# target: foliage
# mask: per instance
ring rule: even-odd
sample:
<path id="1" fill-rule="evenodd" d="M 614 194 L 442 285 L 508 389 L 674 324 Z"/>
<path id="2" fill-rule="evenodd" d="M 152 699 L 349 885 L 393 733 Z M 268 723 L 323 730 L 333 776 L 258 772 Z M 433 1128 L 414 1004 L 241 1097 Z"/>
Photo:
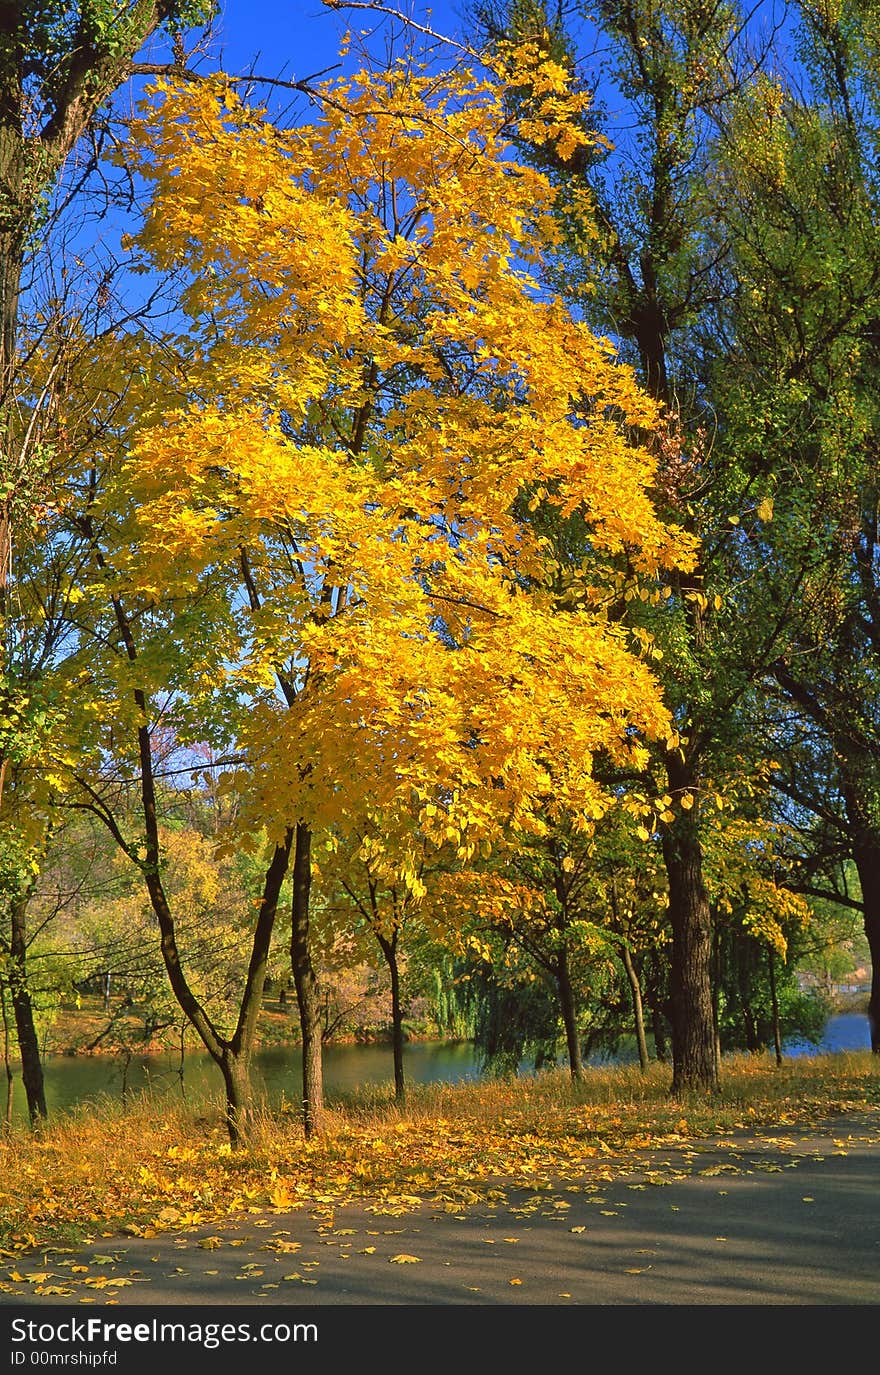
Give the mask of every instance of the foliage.
<path id="1" fill-rule="evenodd" d="M 587 514 L 599 585 L 603 555 L 625 548 L 643 574 L 691 554 L 687 542 L 655 520 L 646 494 L 652 461 L 628 441 L 615 416 L 647 426 L 652 407 L 600 341 L 539 292 L 528 268 L 553 230 L 546 184 L 505 154 L 505 117 L 493 87 L 467 73 L 425 77 L 398 63 L 387 73 L 327 90 L 320 122 L 282 132 L 218 85 L 164 92 L 133 137 L 157 198 L 140 245 L 159 267 L 176 263 L 192 277 L 183 302 L 192 319 L 192 337 L 181 342 L 190 394 L 138 437 L 122 477 L 125 501 L 138 503 L 120 576 L 154 599 L 210 587 L 238 597 L 226 673 L 250 703 L 235 732 L 253 767 L 252 805 L 278 829 L 296 815 L 343 825 L 359 793 L 385 814 L 416 804 L 419 828 L 434 842 L 450 839 L 465 856 L 496 824 L 500 807 L 517 823 L 538 800 L 565 786 L 587 812 L 603 805 L 588 764 L 597 748 L 637 763 L 640 749 L 624 725 L 651 733 L 666 727 L 650 674 L 601 615 L 583 610 L 555 613 L 541 543 L 513 507 L 525 487 L 534 505 Z M 275 679 L 282 677 L 291 699 L 280 712 Z M 561 776 L 551 789 L 546 758 Z"/>

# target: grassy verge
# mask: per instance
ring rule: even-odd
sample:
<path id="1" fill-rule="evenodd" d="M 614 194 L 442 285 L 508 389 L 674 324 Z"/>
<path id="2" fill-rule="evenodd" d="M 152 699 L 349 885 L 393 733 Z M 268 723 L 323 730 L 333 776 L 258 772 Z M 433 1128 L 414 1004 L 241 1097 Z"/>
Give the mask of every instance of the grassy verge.
<path id="1" fill-rule="evenodd" d="M 803 1134 L 843 1112 L 865 1111 L 880 1137 L 880 1059 L 866 1052 L 792 1059 L 778 1069 L 770 1057 L 726 1056 L 720 1094 L 710 1101 L 669 1098 L 669 1068 L 654 1064 L 643 1074 L 635 1065 L 593 1070 L 577 1085 L 561 1070 L 516 1080 L 412 1087 L 405 1106 L 395 1105 L 387 1090 L 371 1088 L 335 1103 L 321 1138 L 306 1142 L 296 1114 L 264 1114 L 246 1150 L 231 1152 L 219 1108 L 193 1110 L 171 1098 L 142 1095 L 126 1106 L 107 1099 L 57 1118 L 37 1138 L 22 1128 L 0 1141 L 0 1246 L 7 1257 L 33 1246 L 70 1243 L 126 1231 L 145 1235 L 221 1222 L 250 1212 L 302 1208 L 330 1212 L 349 1201 L 367 1202 L 379 1212 L 400 1214 L 424 1200 L 455 1211 L 512 1184 L 538 1189 L 557 1181 L 588 1176 L 608 1180 L 645 1164 L 645 1152 L 741 1133 Z"/>

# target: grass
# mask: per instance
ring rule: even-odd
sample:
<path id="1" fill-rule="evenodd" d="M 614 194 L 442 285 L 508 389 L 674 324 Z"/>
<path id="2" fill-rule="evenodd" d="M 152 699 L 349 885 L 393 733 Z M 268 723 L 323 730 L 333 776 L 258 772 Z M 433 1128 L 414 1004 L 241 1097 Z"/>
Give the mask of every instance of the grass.
<path id="1" fill-rule="evenodd" d="M 591 1069 L 581 1084 L 556 1069 L 522 1079 L 413 1086 L 403 1106 L 395 1104 L 389 1088 L 373 1086 L 333 1102 L 321 1137 L 305 1141 L 298 1113 L 288 1109 L 260 1115 L 246 1150 L 230 1151 L 219 1103 L 194 1108 L 167 1096 L 143 1094 L 123 1105 L 109 1098 L 76 1109 L 50 1122 L 37 1137 L 25 1129 L 11 1130 L 0 1143 L 0 1247 L 8 1257 L 34 1246 L 57 1245 L 127 1232 L 146 1235 L 216 1223 L 253 1212 L 302 1208 L 329 1213 L 348 1202 L 361 1202 L 382 1213 L 403 1213 L 423 1200 L 454 1211 L 513 1185 L 537 1189 L 584 1176 L 608 1180 L 644 1165 L 646 1150 L 681 1146 L 738 1133 L 803 1134 L 843 1112 L 864 1111 L 868 1124 L 880 1134 L 880 1057 L 860 1052 L 790 1059 L 777 1069 L 771 1057 L 725 1056 L 720 1094 L 711 1099 L 670 1097 L 670 1069 L 655 1063 L 644 1073 L 633 1065 Z"/>

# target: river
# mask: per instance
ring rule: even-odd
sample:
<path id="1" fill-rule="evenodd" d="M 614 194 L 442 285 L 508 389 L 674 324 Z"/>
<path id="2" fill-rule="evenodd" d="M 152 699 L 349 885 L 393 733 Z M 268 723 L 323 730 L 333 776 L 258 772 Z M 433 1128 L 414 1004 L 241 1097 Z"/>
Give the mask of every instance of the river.
<path id="1" fill-rule="evenodd" d="M 194 1102 L 221 1091 L 219 1072 L 204 1052 L 188 1051 L 182 1078 L 178 1072 L 180 1060 L 174 1055 L 133 1058 L 125 1069 L 121 1060 L 108 1056 L 48 1057 L 44 1065 L 46 1096 L 50 1115 L 102 1096 L 117 1097 L 147 1089 L 181 1095 Z M 324 1053 L 325 1088 L 329 1099 L 369 1084 L 387 1084 L 394 1080 L 390 1046 L 385 1044 L 327 1046 Z M 450 1082 L 479 1078 L 480 1071 L 473 1047 L 469 1042 L 411 1042 L 405 1046 L 404 1067 L 408 1082 L 415 1084 Z M 301 1059 L 297 1049 L 275 1049 L 259 1052 L 255 1058 L 255 1080 L 270 1106 L 297 1102 L 300 1089 Z M 868 1018 L 861 1013 L 843 1013 L 830 1017 L 819 1045 L 789 1039 L 782 1048 L 787 1056 L 870 1049 Z M 17 1076 L 14 1093 L 14 1116 L 18 1121 L 26 1117 L 25 1093 Z M 634 1052 L 620 1055 L 621 1060 L 634 1059 Z"/>

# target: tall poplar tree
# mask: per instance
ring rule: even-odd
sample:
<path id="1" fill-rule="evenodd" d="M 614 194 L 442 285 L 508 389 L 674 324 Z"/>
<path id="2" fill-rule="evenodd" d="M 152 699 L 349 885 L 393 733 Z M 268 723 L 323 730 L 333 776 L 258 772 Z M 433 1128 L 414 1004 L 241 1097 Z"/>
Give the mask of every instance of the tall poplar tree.
<path id="1" fill-rule="evenodd" d="M 880 1054 L 880 487 L 876 457 L 880 423 L 876 396 L 880 371 L 880 187 L 875 170 L 880 109 L 880 53 L 874 4 L 844 5 L 804 0 L 789 61 L 756 83 L 727 128 L 717 177 L 734 249 L 729 271 L 736 287 L 720 315 L 718 333 L 726 345 L 713 370 L 718 408 L 744 463 L 772 481 L 772 515 L 763 528 L 754 580 L 767 615 L 784 599 L 795 563 L 805 570 L 796 613 L 762 688 L 769 752 L 781 762 L 775 776 L 782 810 L 811 820 L 809 841 L 801 852 L 801 886 L 815 896 L 860 903 L 873 969 L 869 1014 L 872 1050 Z M 841 892 L 835 884 L 850 859 L 858 875 L 859 893 Z"/>
<path id="2" fill-rule="evenodd" d="M 553 280 L 595 326 L 604 329 L 636 367 L 664 417 L 653 439 L 658 462 L 656 493 L 660 506 L 700 540 L 700 556 L 691 570 L 672 574 L 662 612 L 649 621 L 665 656 L 661 671 L 676 730 L 653 758 L 654 793 L 672 798 L 657 829 L 666 869 L 672 942 L 670 1011 L 672 1026 L 673 1092 L 714 1090 L 717 1079 L 711 972 L 712 919 L 704 875 L 705 791 L 734 740 L 736 706 L 742 692 L 743 664 L 767 649 L 730 643 L 730 622 L 719 622 L 720 595 L 728 578 L 730 520 L 737 521 L 743 498 L 742 476 L 712 450 L 699 360 L 692 346 L 694 329 L 716 300 L 718 264 L 727 251 L 723 237 L 707 246 L 705 227 L 710 208 L 705 192 L 718 112 L 732 101 L 741 84 L 740 15 L 735 4 L 630 0 L 602 0 L 590 11 L 607 58 L 602 66 L 578 65 L 576 49 L 562 19 L 532 0 L 520 1 L 480 12 L 489 33 L 527 34 L 594 93 L 590 116 L 605 138 L 560 158 L 550 144 L 534 138 L 528 154 L 554 176 L 566 242 Z M 623 591 L 616 614 L 631 620 L 634 606 Z"/>

